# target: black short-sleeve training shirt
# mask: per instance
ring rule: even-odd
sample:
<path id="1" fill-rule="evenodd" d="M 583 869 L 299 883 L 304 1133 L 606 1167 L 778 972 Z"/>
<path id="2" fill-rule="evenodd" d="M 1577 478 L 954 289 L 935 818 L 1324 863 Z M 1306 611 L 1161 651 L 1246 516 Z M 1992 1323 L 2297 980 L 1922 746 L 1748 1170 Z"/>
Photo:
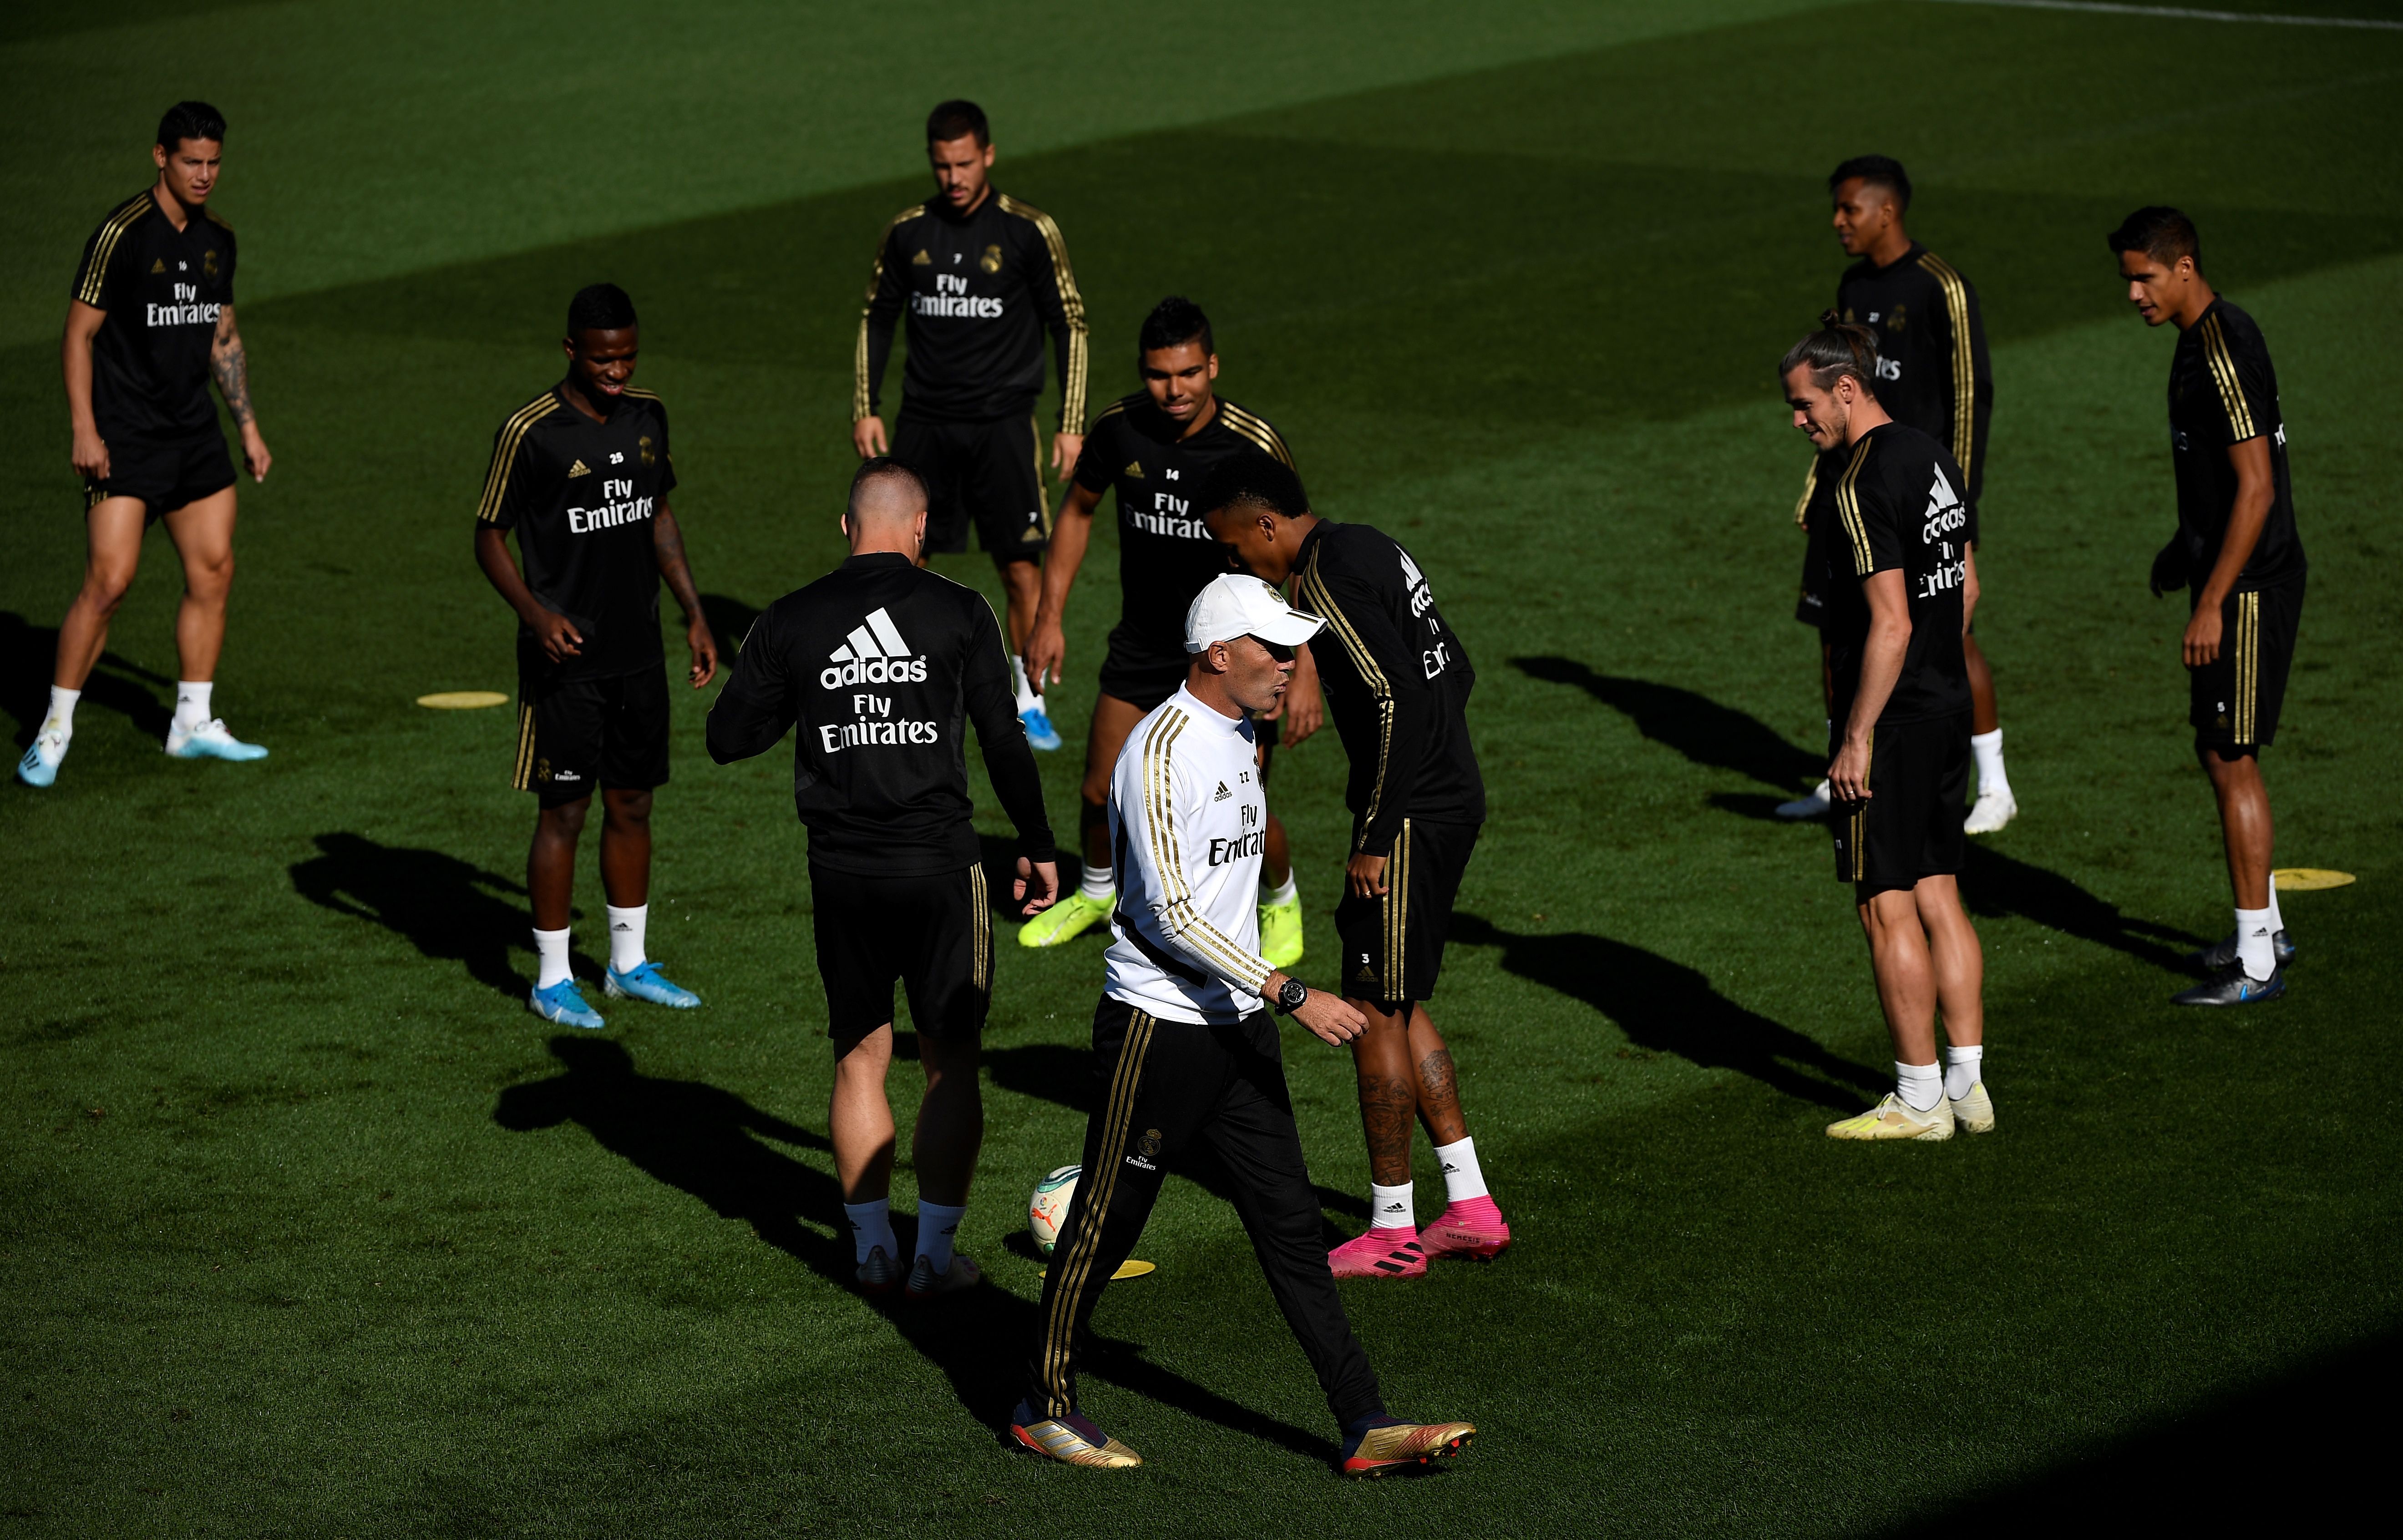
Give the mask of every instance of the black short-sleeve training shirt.
<path id="1" fill-rule="evenodd" d="M 2199 592 L 2218 558 L 2238 489 L 2237 473 L 2228 452 L 2232 446 L 2257 437 L 2268 437 L 2274 494 L 2263 529 L 2234 588 L 2243 593 L 2301 580 L 2308 570 L 2296 522 L 2285 439 L 2275 373 L 2261 330 L 2248 314 L 2221 297 L 2178 338 L 2170 376 L 2169 405 L 2181 537 L 2185 540 L 2193 590 Z"/>
<path id="2" fill-rule="evenodd" d="M 1977 515 L 1963 500 L 1961 469 L 1945 448 L 1929 435 L 1899 423 L 1888 423 L 1866 434 L 1845 456 L 1835 492 L 1836 522 L 1824 543 L 1829 575 L 1823 635 L 1831 647 L 1830 666 L 1835 688 L 1833 720 L 1840 727 L 1851 715 L 1871 617 L 1863 585 L 1875 574 L 1899 568 L 1904 578 L 1911 631 L 1901 672 L 1878 722 L 1894 724 L 1944 717 L 1971 709 L 1963 638 L 1966 551 L 1977 537 Z"/>
<path id="3" fill-rule="evenodd" d="M 1090 424 L 1075 473 L 1077 483 L 1095 493 L 1115 486 L 1118 514 L 1121 631 L 1139 645 L 1182 658 L 1186 612 L 1202 587 L 1228 570 L 1228 560 L 1190 500 L 1208 472 L 1232 455 L 1264 451 L 1291 466 L 1292 459 L 1284 440 L 1267 420 L 1221 396 L 1211 419 L 1189 437 L 1180 438 L 1181 425 L 1160 411 L 1146 392 L 1136 392 L 1110 405 Z"/>
<path id="4" fill-rule="evenodd" d="M 179 231 L 147 188 L 113 210 L 88 240 L 74 281 L 72 298 L 107 312 L 93 340 L 92 407 L 103 439 L 178 439 L 215 428 L 216 413 L 208 394 L 211 348 L 222 308 L 234 302 L 235 243 L 232 229 L 208 210 L 194 215 Z"/>
<path id="5" fill-rule="evenodd" d="M 580 656 L 554 666 L 522 626 L 519 644 L 521 678 L 549 684 L 616 676 L 662 665 L 664 657 L 659 621 L 659 575 L 653 527 L 660 501 L 674 487 L 665 408 L 656 395 L 628 387 L 606 421 L 597 422 L 567 404 L 556 386 L 512 415 L 500 428 L 478 514 L 479 520 L 516 533 L 527 587 L 545 606 L 567 617 L 584 639 Z"/>

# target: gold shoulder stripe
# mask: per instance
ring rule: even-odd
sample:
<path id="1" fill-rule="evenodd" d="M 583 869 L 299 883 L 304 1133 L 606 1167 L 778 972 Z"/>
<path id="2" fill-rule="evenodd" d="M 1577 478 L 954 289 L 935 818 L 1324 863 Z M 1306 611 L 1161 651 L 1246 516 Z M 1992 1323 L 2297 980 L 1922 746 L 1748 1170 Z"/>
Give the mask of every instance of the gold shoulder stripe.
<path id="1" fill-rule="evenodd" d="M 867 286 L 854 353 L 854 394 L 853 414 L 854 422 L 871 413 L 869 381 L 869 315 L 882 283 L 885 249 L 896 227 L 924 214 L 925 206 L 922 203 L 905 209 L 889 220 L 878 238 L 870 278 Z"/>
<path id="2" fill-rule="evenodd" d="M 1289 451 L 1275 428 L 1265 420 L 1230 401 L 1221 398 L 1219 405 L 1229 427 L 1288 466 L 1294 465 Z"/>
<path id="3" fill-rule="evenodd" d="M 94 242 L 91 257 L 76 290 L 76 298 L 81 302 L 97 307 L 104 297 L 106 273 L 115 250 L 124 234 L 135 225 L 155 203 L 147 189 L 111 213 Z"/>
<path id="4" fill-rule="evenodd" d="M 1374 822 L 1378 813 L 1391 759 L 1395 709 L 1392 686 L 1353 624 L 1334 600 L 1319 570 L 1323 546 L 1314 549 L 1298 585 L 1299 595 L 1309 608 L 1327 621 L 1361 675 L 1375 702 L 1380 723 L 1376 770 L 1362 822 L 1363 826 Z"/>
<path id="5" fill-rule="evenodd" d="M 555 395 L 548 391 L 511 415 L 496 437 L 494 452 L 478 510 L 479 521 L 490 522 L 497 519 L 508 479 L 527 431 L 559 406 Z"/>
<path id="6" fill-rule="evenodd" d="M 1865 438 L 1855 449 L 1854 455 L 1838 487 L 1836 497 L 1839 515 L 1852 547 L 1855 576 L 1862 578 L 1869 576 L 1874 569 L 1874 561 L 1860 510 L 1856 484 L 1868 456 L 1871 442 Z"/>
<path id="7" fill-rule="evenodd" d="M 661 399 L 656 393 L 646 389 L 627 385 L 622 388 L 622 395 L 631 398 L 662 404 Z"/>
<path id="8" fill-rule="evenodd" d="M 2243 442 L 2259 435 L 2244 395 L 2220 317 L 2215 312 L 2205 316 L 2201 326 L 2202 354 L 2215 381 L 2230 427 L 2231 442 Z"/>
<path id="9" fill-rule="evenodd" d="M 1973 472 L 1975 396 L 1974 358 L 1966 284 L 1947 263 L 1931 252 L 1923 254 L 1919 264 L 1937 280 L 1944 298 L 1952 333 L 1952 441 L 1950 447 L 1965 479 Z"/>
<path id="10" fill-rule="evenodd" d="M 1068 423 L 1084 420 L 1088 367 L 1087 327 L 1083 304 L 1060 229 L 1050 216 L 1035 207 L 1002 193 L 998 201 L 1004 213 L 1028 219 L 1039 230 L 1048 250 L 1069 333 L 1068 357 L 1063 373 L 1062 422 Z"/>
<path id="11" fill-rule="evenodd" d="M 1799 526 L 1807 524 L 1809 505 L 1815 493 L 1819 455 L 1814 452 L 1812 457 L 1801 493 L 1795 503 L 1793 515 L 1795 523 Z"/>
<path id="12" fill-rule="evenodd" d="M 1087 429 L 1089 435 L 1099 428 L 1103 423 L 1115 416 L 1120 416 L 1127 410 L 1128 403 L 1127 398 L 1121 398 L 1111 403 L 1093 417 Z"/>
<path id="13" fill-rule="evenodd" d="M 204 207 L 203 212 L 205 217 L 213 224 L 230 232 L 233 227 L 214 209 Z"/>

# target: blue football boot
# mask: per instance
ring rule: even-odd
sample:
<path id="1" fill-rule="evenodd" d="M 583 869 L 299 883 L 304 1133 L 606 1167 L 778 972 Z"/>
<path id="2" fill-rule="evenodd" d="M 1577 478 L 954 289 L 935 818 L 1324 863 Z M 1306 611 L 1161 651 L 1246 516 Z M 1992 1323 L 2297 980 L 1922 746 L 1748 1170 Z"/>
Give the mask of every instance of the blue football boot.
<path id="1" fill-rule="evenodd" d="M 221 719 L 212 719 L 197 728 L 188 729 L 179 725 L 171 725 L 164 750 L 168 756 L 184 759 L 215 758 L 237 762 L 257 760 L 268 756 L 270 751 L 263 746 L 236 740 Z"/>
<path id="2" fill-rule="evenodd" d="M 1040 704 L 1020 713 L 1020 719 L 1024 728 L 1031 747 L 1039 751 L 1055 751 L 1061 748 L 1063 741 Z"/>
<path id="3" fill-rule="evenodd" d="M 585 1002 L 576 982 L 570 978 L 546 989 L 536 988 L 531 991 L 528 999 L 529 1008 L 539 1017 L 551 1021 L 585 1029 L 603 1029 L 606 1021 Z"/>
<path id="4" fill-rule="evenodd" d="M 609 997 L 636 999 L 674 1008 L 694 1008 L 701 1004 L 701 997 L 668 979 L 660 971 L 655 961 L 646 960 L 623 974 L 611 967 L 604 973 L 604 993 Z"/>
<path id="5" fill-rule="evenodd" d="M 20 761 L 17 770 L 18 777 L 30 787 L 46 788 L 52 785 L 69 743 L 67 736 L 46 726 Z"/>

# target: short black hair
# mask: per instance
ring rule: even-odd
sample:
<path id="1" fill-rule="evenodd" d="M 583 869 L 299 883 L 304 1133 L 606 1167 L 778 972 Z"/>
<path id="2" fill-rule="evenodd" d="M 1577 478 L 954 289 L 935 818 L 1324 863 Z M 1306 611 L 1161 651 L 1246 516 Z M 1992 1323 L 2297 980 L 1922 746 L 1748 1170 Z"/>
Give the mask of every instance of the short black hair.
<path id="1" fill-rule="evenodd" d="M 1911 183 L 1902 164 L 1893 158 L 1882 155 L 1867 155 L 1851 158 L 1840 163 L 1829 176 L 1827 188 L 1832 196 L 1846 181 L 1857 177 L 1867 185 L 1885 187 L 1892 193 L 1898 211 L 1907 213 L 1911 200 Z"/>
<path id="2" fill-rule="evenodd" d="M 185 139 L 223 142 L 227 127 L 222 113 L 207 103 L 188 100 L 175 104 L 163 114 L 158 128 L 157 145 L 172 151 Z"/>
<path id="3" fill-rule="evenodd" d="M 878 455 L 862 462 L 856 470 L 850 485 L 847 513 L 857 506 L 860 492 L 869 481 L 889 479 L 905 479 L 914 490 L 914 495 L 923 505 L 928 496 L 924 479 L 906 463 L 890 455 Z"/>
<path id="4" fill-rule="evenodd" d="M 571 337 L 583 330 L 614 330 L 635 326 L 638 323 L 633 302 L 623 289 L 614 284 L 602 283 L 590 285 L 578 291 L 571 301 L 567 317 L 567 331 Z"/>
<path id="5" fill-rule="evenodd" d="M 1138 354 L 1174 348 L 1199 340 L 1205 354 L 1215 354 L 1215 340 L 1210 321 L 1199 305 L 1181 296 L 1171 296 L 1161 300 L 1147 315 L 1139 332 Z"/>
<path id="6" fill-rule="evenodd" d="M 1238 503 L 1260 507 L 1290 520 L 1311 511 L 1302 482 L 1294 468 L 1264 451 L 1248 451 L 1225 460 L 1205 476 L 1196 493 L 1194 506 L 1205 516 Z"/>
<path id="7" fill-rule="evenodd" d="M 952 140 L 971 133 L 979 148 L 987 147 L 991 143 L 988 119 L 983 110 L 974 102 L 963 99 L 952 99 L 938 104 L 929 115 L 926 125 L 927 142 L 931 144 Z"/>
<path id="8" fill-rule="evenodd" d="M 2180 257 L 2190 257 L 2198 272 L 2202 270 L 2199 234 L 2191 219 L 2181 211 L 2171 206 L 2147 206 L 2132 213 L 2108 237 L 2113 255 L 2136 250 L 2173 267 Z"/>

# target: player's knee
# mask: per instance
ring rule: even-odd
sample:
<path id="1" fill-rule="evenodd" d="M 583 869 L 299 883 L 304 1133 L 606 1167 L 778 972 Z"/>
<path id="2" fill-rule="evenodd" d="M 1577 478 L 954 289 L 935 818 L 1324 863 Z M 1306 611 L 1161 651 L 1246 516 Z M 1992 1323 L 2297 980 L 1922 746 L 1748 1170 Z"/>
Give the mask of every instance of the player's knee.
<path id="1" fill-rule="evenodd" d="M 133 576 L 131 566 L 123 569 L 94 567 L 88 572 L 78 601 L 86 610 L 103 619 L 113 617 L 130 590 Z"/>
<path id="2" fill-rule="evenodd" d="M 650 820 L 654 798 L 653 791 L 646 789 L 636 791 L 609 790 L 605 793 L 606 815 L 610 826 L 624 829 L 646 826 Z"/>
<path id="3" fill-rule="evenodd" d="M 564 839 L 573 842 L 579 838 L 585 826 L 590 806 L 590 797 L 574 801 L 543 807 L 540 811 L 537 829 L 538 837 Z"/>

